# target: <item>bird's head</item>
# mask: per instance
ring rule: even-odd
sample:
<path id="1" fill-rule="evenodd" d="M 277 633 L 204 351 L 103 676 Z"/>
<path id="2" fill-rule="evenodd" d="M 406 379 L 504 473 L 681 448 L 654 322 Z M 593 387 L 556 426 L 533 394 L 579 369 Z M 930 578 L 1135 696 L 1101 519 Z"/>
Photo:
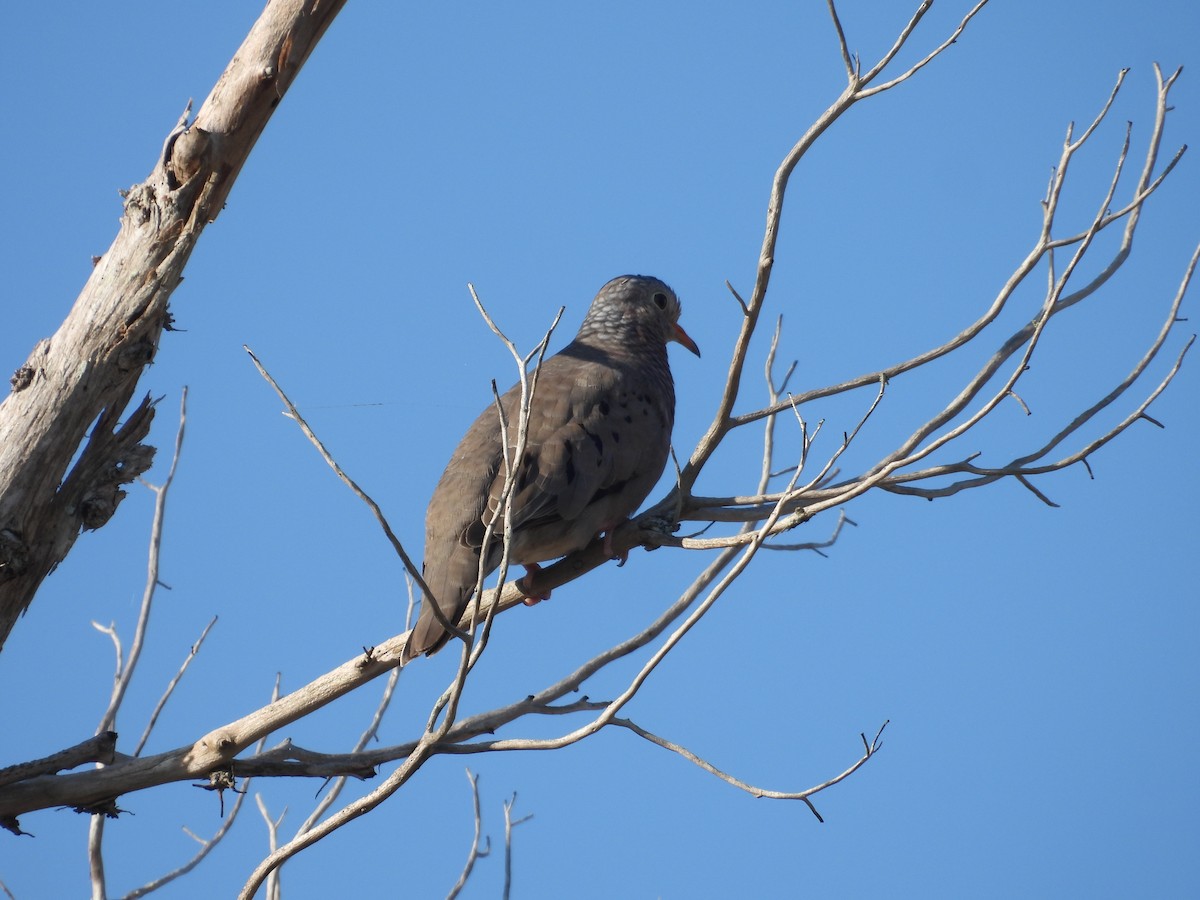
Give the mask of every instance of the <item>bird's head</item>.
<path id="1" fill-rule="evenodd" d="M 700 355 L 699 348 L 678 323 L 681 311 L 681 304 L 674 291 L 664 282 L 652 276 L 624 275 L 611 280 L 603 286 L 594 299 L 580 328 L 578 340 L 603 343 L 616 340 L 625 343 L 644 341 L 665 344 L 672 341 L 680 344 L 696 355 Z"/>

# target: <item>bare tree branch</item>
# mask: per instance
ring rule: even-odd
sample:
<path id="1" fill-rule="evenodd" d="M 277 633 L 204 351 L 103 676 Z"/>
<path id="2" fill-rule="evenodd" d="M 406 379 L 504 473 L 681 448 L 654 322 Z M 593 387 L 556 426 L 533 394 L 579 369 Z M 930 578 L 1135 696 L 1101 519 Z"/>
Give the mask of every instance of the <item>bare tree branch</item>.
<path id="1" fill-rule="evenodd" d="M 148 572 L 128 660 L 122 666 L 118 650 L 118 672 L 108 707 L 102 717 L 96 732 L 108 731 L 114 729 L 117 714 L 133 676 L 144 645 L 155 593 L 160 583 L 159 564 L 166 499 L 178 465 L 186 423 L 187 388 L 181 394 L 180 415 L 173 458 L 166 478 L 160 487 L 144 483 L 155 495 L 155 504 L 148 557 Z"/>
<path id="2" fill-rule="evenodd" d="M 468 857 L 457 881 L 447 896 L 448 900 L 456 898 L 466 884 L 472 872 L 477 858 L 484 857 L 490 854 L 490 839 L 485 839 L 485 843 L 482 847 L 480 843 L 482 820 L 478 787 L 478 776 L 474 775 L 468 767 L 466 773 L 472 789 L 474 831 Z M 508 845 L 506 841 L 506 858 Z"/>
<path id="3" fill-rule="evenodd" d="M 510 897 L 512 878 L 512 834 L 515 827 L 533 818 L 531 813 L 516 820 L 512 819 L 512 811 L 515 806 L 517 796 L 515 791 L 510 800 L 505 802 L 504 807 L 505 833 L 505 876 L 502 897 L 506 900 Z"/>
<path id="4" fill-rule="evenodd" d="M 272 819 L 267 810 L 261 794 L 255 794 L 255 800 L 262 818 L 267 828 L 269 849 L 273 853 L 278 849 L 278 831 L 287 813 L 286 806 L 276 819 Z M 266 881 L 266 893 L 268 900 L 280 900 L 281 894 L 280 870 L 276 868 L 267 874 Z"/>
<path id="5" fill-rule="evenodd" d="M 13 765 L 0 769 L 0 786 L 44 775 L 53 775 L 61 771 L 72 769 L 89 762 L 102 763 L 110 763 L 114 760 L 117 737 L 116 732 L 102 732 L 74 746 L 55 753 L 41 759 Z"/>
<path id="6" fill-rule="evenodd" d="M 143 444 L 155 413 L 148 397 L 126 414 L 142 371 L 154 360 L 163 330 L 171 327 L 168 303 L 204 227 L 218 215 L 239 172 L 275 109 L 345 0 L 271 0 L 190 124 L 190 102 L 147 180 L 127 191 L 119 234 L 97 263 L 67 318 L 53 338 L 40 341 L 13 379 L 13 391 L 0 405 L 0 647 L 48 573 L 67 556 L 81 530 L 99 528 L 111 518 L 125 494 L 121 487 L 149 469 L 155 450 Z"/>
<path id="7" fill-rule="evenodd" d="M 245 791 L 239 791 L 232 808 L 219 827 L 210 838 L 202 838 L 185 827 L 184 832 L 199 844 L 200 848 L 188 862 L 126 894 L 121 900 L 137 900 L 184 876 L 195 869 L 227 835 L 237 819 L 246 797 Z"/>
<path id="8" fill-rule="evenodd" d="M 126 895 L 122 900 L 132 900 L 149 894 L 193 871 L 225 838 L 237 820 L 249 790 L 250 780 L 248 777 L 244 782 L 242 791 L 234 788 L 235 800 L 228 816 L 224 816 L 222 823 L 210 838 L 202 838 L 186 827 L 182 830 L 199 845 L 199 850 L 184 864 L 150 881 Z M 272 700 L 278 699 L 281 680 L 277 673 L 271 693 Z M 265 736 L 258 744 L 256 749 L 260 754 L 265 743 Z M 221 805 L 223 813 L 223 800 Z"/>
<path id="9" fill-rule="evenodd" d="M 917 63 L 896 78 L 872 88 L 859 91 L 857 99 L 863 99 L 892 88 L 914 75 L 957 41 L 975 15 L 980 12 L 989 0 L 980 0 L 964 17 L 956 28 L 946 40 Z M 892 49 L 870 72 L 860 80 L 863 85 L 869 84 L 894 58 L 896 54 L 915 28 L 920 19 L 932 4 L 932 0 L 922 5 Z"/>
<path id="10" fill-rule="evenodd" d="M 178 466 L 185 431 L 187 391 L 186 386 L 181 393 L 180 414 L 173 457 L 166 478 L 161 486 L 145 484 L 155 495 L 155 504 L 148 555 L 148 572 L 132 643 L 127 661 L 122 664 L 120 640 L 114 629 L 107 630 L 117 647 L 117 671 L 109 704 L 97 728 L 97 733 L 110 733 L 115 727 L 116 719 L 144 648 L 154 596 L 160 583 L 159 565 L 166 500 Z M 89 824 L 88 856 L 93 900 L 105 900 L 107 894 L 102 847 L 106 816 L 93 815 Z M 158 714 L 156 709 L 147 727 L 146 736 Z M 139 754 L 144 736 L 133 755 Z"/>
<path id="11" fill-rule="evenodd" d="M 677 754 L 725 782 L 758 798 L 786 800 L 799 800 L 805 803 L 821 823 L 825 821 L 810 800 L 813 795 L 846 779 L 868 761 L 882 746 L 880 738 L 888 722 L 883 723 L 872 742 L 868 743 L 864 733 L 862 737 L 865 754 L 843 772 L 820 784 L 799 792 L 784 792 L 757 787 L 742 781 L 711 764 L 684 747 L 652 733 L 628 719 L 618 718 L 612 721 L 613 725 L 623 727 L 654 744 Z"/>
<path id="12" fill-rule="evenodd" d="M 855 103 L 869 94 L 860 89 L 880 73 L 903 47 L 933 0 L 924 0 L 889 52 L 864 75 L 860 77 L 858 62 L 851 63 L 845 36 L 833 3 L 829 0 L 828 5 L 837 32 L 842 55 L 848 74 L 848 85 L 839 97 L 819 117 L 787 154 L 774 176 L 767 208 L 767 221 L 755 283 L 734 348 L 725 389 L 712 424 L 700 441 L 683 471 L 679 490 L 687 496 L 701 470 L 728 431 L 740 423 L 732 420 L 732 411 L 737 399 L 749 345 L 765 300 L 774 261 L 786 191 L 792 172 L 817 139 Z M 963 21 L 949 39 L 913 70 L 920 69 L 949 46 L 983 5 L 981 2 Z M 665 501 L 654 508 L 665 508 L 670 505 Z M 878 383 L 882 373 L 870 380 Z"/>
<path id="13" fill-rule="evenodd" d="M 266 380 L 286 407 L 286 415 L 295 422 L 318 451 L 322 458 L 344 484 L 370 509 L 396 553 L 400 558 L 408 575 L 425 591 L 426 587 L 419 569 L 393 531 L 381 508 L 358 484 L 345 473 L 277 382 L 250 348 L 242 345 L 261 376 Z"/>
<path id="14" fill-rule="evenodd" d="M 372 719 L 349 754 L 352 758 L 362 752 L 369 742 L 377 739 L 378 730 L 389 706 L 399 680 L 401 670 L 397 668 L 392 670 Z M 332 785 L 297 831 L 298 834 L 305 832 L 314 825 L 337 800 L 346 783 L 347 775 L 339 774 Z M 375 773 L 372 766 L 369 775 L 361 772 L 355 777 L 370 777 Z"/>
<path id="15" fill-rule="evenodd" d="M 133 752 L 134 757 L 140 755 L 162 711 L 190 665 L 197 655 L 204 642 L 217 620 L 215 615 L 206 625 L 195 643 L 190 647 L 188 655 L 156 704 L 148 720 L 145 728 Z"/>

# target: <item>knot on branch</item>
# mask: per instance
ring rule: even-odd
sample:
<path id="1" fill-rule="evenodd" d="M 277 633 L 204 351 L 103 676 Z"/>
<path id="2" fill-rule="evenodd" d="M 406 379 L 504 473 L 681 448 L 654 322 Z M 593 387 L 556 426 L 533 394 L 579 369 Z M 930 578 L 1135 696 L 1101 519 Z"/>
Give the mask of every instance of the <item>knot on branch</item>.
<path id="1" fill-rule="evenodd" d="M 29 355 L 28 361 L 15 370 L 10 379 L 12 393 L 16 394 L 26 389 L 39 377 L 45 377 L 41 362 L 50 352 L 50 339 L 41 339 Z"/>
<path id="2" fill-rule="evenodd" d="M 91 492 L 82 500 L 77 509 L 77 513 L 82 527 L 86 530 L 96 530 L 106 524 L 112 517 L 121 501 L 126 497 L 128 493 L 111 484 L 102 486 Z"/>
<path id="3" fill-rule="evenodd" d="M 236 778 L 231 765 L 209 771 L 207 784 L 194 785 L 203 789 L 211 791 L 237 790 L 236 785 Z"/>
<path id="4" fill-rule="evenodd" d="M 144 337 L 127 344 L 120 349 L 117 359 L 117 366 L 120 371 L 125 372 L 140 371 L 153 360 L 157 349 L 155 343 Z"/>
<path id="5" fill-rule="evenodd" d="M 100 815 L 112 819 L 117 819 L 121 813 L 129 813 L 116 805 L 116 797 L 111 797 L 96 802 L 69 807 L 75 812 L 81 814 Z"/>
<path id="6" fill-rule="evenodd" d="M 203 737 L 195 744 L 188 760 L 188 765 L 212 771 L 223 766 L 227 768 L 241 748 L 233 736 L 225 730 L 218 730 Z"/>
<path id="7" fill-rule="evenodd" d="M 128 222 L 136 226 L 144 225 L 154 217 L 157 211 L 156 194 L 152 187 L 147 183 L 142 183 L 120 192 L 125 201 L 124 206 L 124 215 Z"/>
<path id="8" fill-rule="evenodd" d="M 24 364 L 16 370 L 10 379 L 10 383 L 13 393 L 18 393 L 26 388 L 32 383 L 36 370 L 28 364 Z"/>
<path id="9" fill-rule="evenodd" d="M 152 465 L 157 448 L 142 444 L 134 444 L 113 460 L 111 466 L 87 492 L 79 504 L 77 510 L 82 526 L 89 530 L 95 530 L 107 523 L 127 494 L 120 486 L 131 482 L 146 472 Z"/>
<path id="10" fill-rule="evenodd" d="M 670 517 L 652 511 L 636 518 L 634 523 L 637 528 L 636 538 L 640 541 L 640 545 L 648 552 L 657 549 L 680 528 L 679 522 Z"/>
<path id="11" fill-rule="evenodd" d="M 178 132 L 169 143 L 164 160 L 168 181 L 168 185 L 171 190 L 176 190 L 199 174 L 211 170 L 217 151 L 218 140 L 214 134 L 194 125 Z"/>

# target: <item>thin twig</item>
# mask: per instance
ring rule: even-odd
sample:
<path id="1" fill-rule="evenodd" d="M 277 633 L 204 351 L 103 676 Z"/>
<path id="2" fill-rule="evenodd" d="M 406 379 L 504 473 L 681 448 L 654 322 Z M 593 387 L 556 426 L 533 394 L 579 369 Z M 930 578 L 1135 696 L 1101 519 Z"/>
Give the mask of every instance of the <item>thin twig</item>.
<path id="1" fill-rule="evenodd" d="M 372 740 L 376 740 L 384 716 L 394 695 L 402 669 L 396 668 L 391 671 L 383 692 L 374 712 L 372 719 L 351 750 L 351 754 L 361 752 Z M 340 776 L 334 779 L 330 788 L 297 830 L 297 834 L 302 834 L 314 825 L 338 799 L 347 782 L 347 776 Z"/>
<path id="2" fill-rule="evenodd" d="M 277 394 L 287 409 L 286 415 L 295 421 L 326 463 L 335 473 L 372 512 L 392 547 L 400 558 L 408 574 L 420 587 L 423 593 L 429 593 L 420 572 L 393 531 L 381 508 L 355 481 L 348 476 L 328 451 L 287 395 L 250 348 L 243 346 L 259 373 Z M 454 626 L 450 623 L 449 630 L 454 631 Z"/>
<path id="3" fill-rule="evenodd" d="M 510 800 L 504 803 L 505 839 L 505 872 L 502 896 L 505 900 L 509 900 L 512 881 L 512 849 L 513 845 L 512 834 L 515 827 L 532 819 L 532 814 L 526 815 L 518 819 L 512 819 L 512 812 L 518 795 L 514 792 Z"/>
<path id="4" fill-rule="evenodd" d="M 200 844 L 200 848 L 187 863 L 167 873 L 124 895 L 123 900 L 135 900 L 148 895 L 192 871 L 210 854 L 229 832 L 237 819 L 247 795 L 244 790 L 238 792 L 232 808 L 217 830 L 207 839 L 199 837 L 188 829 L 183 829 L 187 834 Z"/>
<path id="5" fill-rule="evenodd" d="M 827 0 L 828 9 L 838 38 L 839 48 L 848 79 L 851 83 L 855 83 L 859 76 L 858 66 L 851 56 L 845 34 L 835 7 L 834 0 Z"/>
<path id="6" fill-rule="evenodd" d="M 650 742 L 679 755 L 725 782 L 758 798 L 785 800 L 798 800 L 804 802 L 820 822 L 825 822 L 810 800 L 812 796 L 848 778 L 881 749 L 881 736 L 888 723 L 884 722 L 872 742 L 867 743 L 865 735 L 861 735 L 865 749 L 864 755 L 843 772 L 820 784 L 798 792 L 788 792 L 758 787 L 738 779 L 695 754 L 686 748 L 650 732 L 628 719 L 618 718 L 612 721 L 613 725 L 624 727 Z"/>
<path id="7" fill-rule="evenodd" d="M 485 844 L 481 847 L 480 842 L 482 823 L 481 809 L 478 785 L 478 777 L 467 768 L 466 774 L 471 786 L 472 795 L 474 831 L 468 856 L 458 880 L 447 896 L 447 900 L 454 900 L 465 886 L 472 872 L 478 858 L 485 857 L 490 854 L 490 838 L 485 838 Z"/>
<path id="8" fill-rule="evenodd" d="M 116 680 L 109 704 L 97 728 L 97 733 L 114 730 L 117 713 L 133 676 L 143 648 L 154 596 L 159 583 L 159 561 L 165 512 L 166 499 L 178 465 L 186 423 L 187 387 L 181 394 L 179 426 L 177 430 L 174 453 L 165 481 L 159 486 L 145 484 L 155 495 L 155 506 L 148 557 L 148 572 L 133 641 L 130 648 L 129 657 Z"/>
<path id="9" fill-rule="evenodd" d="M 199 849 L 187 862 L 173 870 L 145 884 L 126 895 L 122 900 L 133 900 L 147 895 L 191 872 L 219 845 L 232 828 L 238 817 L 249 790 L 251 779 L 245 778 L 242 789 L 234 791 L 235 800 L 229 814 L 225 816 L 219 828 L 208 838 L 202 838 L 187 828 L 182 829 L 200 845 Z M 271 695 L 272 701 L 277 700 L 280 694 L 281 678 L 277 672 L 273 685 Z M 267 738 L 266 733 L 257 743 L 256 752 L 261 752 Z"/>
<path id="10" fill-rule="evenodd" d="M 139 756 L 144 748 L 160 714 L 192 662 L 196 657 L 207 636 L 217 621 L 218 617 L 214 615 L 204 628 L 201 634 L 189 649 L 188 653 L 176 674 L 171 680 L 153 709 L 142 734 L 133 751 L 133 756 Z"/>
<path id="11" fill-rule="evenodd" d="M 108 631 L 117 648 L 117 672 L 109 703 L 96 730 L 97 734 L 114 731 L 118 714 L 144 648 L 153 601 L 159 582 L 159 564 L 166 500 L 179 463 L 186 422 L 187 387 L 181 393 L 179 421 L 173 454 L 166 478 L 160 487 L 143 482 L 155 495 L 155 504 L 148 555 L 148 570 L 133 639 L 127 660 L 121 661 L 121 645 L 114 627 Z M 102 848 L 104 829 L 104 816 L 93 815 L 89 824 L 88 854 L 91 888 L 93 900 L 103 900 L 107 895 Z"/>
<path id="12" fill-rule="evenodd" d="M 892 60 L 903 47 L 921 19 L 932 4 L 932 0 L 924 0 L 898 36 L 891 49 L 864 75 L 859 75 L 859 64 L 851 61 L 846 39 L 833 2 L 829 0 L 828 7 L 838 35 L 841 54 L 848 73 L 848 86 L 805 132 L 781 162 L 772 181 L 767 207 L 767 219 L 754 287 L 745 309 L 742 325 L 735 341 L 725 388 L 711 425 L 701 439 L 684 469 L 680 481 L 680 491 L 689 493 L 704 466 L 714 453 L 728 431 L 745 421 L 745 416 L 733 417 L 732 412 L 739 393 L 742 375 L 750 345 L 765 300 L 774 263 L 786 192 L 792 172 L 817 139 L 859 100 L 904 81 L 951 45 L 986 2 L 982 0 L 962 21 L 947 40 L 912 69 L 892 82 L 869 91 L 863 90 Z M 668 507 L 674 500 L 668 497 L 654 508 Z M 886 373 L 876 373 L 871 382 L 888 377 Z M 760 410 L 753 418 L 761 418 L 763 414 Z M 773 410 L 782 412 L 783 405 Z"/>
<path id="13" fill-rule="evenodd" d="M 859 92 L 859 99 L 863 99 L 877 93 L 891 89 L 914 75 L 957 41 L 976 14 L 980 12 L 989 0 L 981 0 L 964 17 L 956 28 L 945 41 L 901 75 L 875 87 Z M 896 46 L 883 59 L 878 67 L 863 77 L 863 84 L 868 83 L 888 63 L 893 59 L 903 41 L 898 41 Z M 915 17 L 902 37 L 906 38 L 919 17 Z M 919 13 L 921 15 L 932 4 L 931 0 Z"/>
<path id="14" fill-rule="evenodd" d="M 255 801 L 261 816 L 266 826 L 270 851 L 275 852 L 278 846 L 278 831 L 287 813 L 287 806 L 284 807 L 277 819 L 271 818 L 261 794 L 255 793 Z M 269 873 L 266 880 L 266 886 L 267 900 L 280 900 L 281 893 L 280 873 L 278 867 Z"/>

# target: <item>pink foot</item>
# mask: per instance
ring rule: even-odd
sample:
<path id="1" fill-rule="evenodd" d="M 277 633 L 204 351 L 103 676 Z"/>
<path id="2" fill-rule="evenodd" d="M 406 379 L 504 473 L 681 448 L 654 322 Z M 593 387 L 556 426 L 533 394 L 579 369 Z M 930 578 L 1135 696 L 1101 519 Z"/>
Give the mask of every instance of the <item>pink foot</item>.
<path id="1" fill-rule="evenodd" d="M 614 528 L 603 532 L 603 549 L 607 558 L 618 560 L 618 566 L 623 566 L 627 560 L 628 556 L 628 551 L 616 555 L 613 548 L 612 537 Z"/>
<path id="2" fill-rule="evenodd" d="M 544 600 L 549 600 L 551 596 L 551 592 L 547 591 L 542 595 L 535 595 L 527 593 L 527 588 L 530 577 L 541 570 L 541 566 L 536 563 L 525 564 L 526 575 L 519 579 L 515 582 L 516 586 L 526 595 L 523 603 L 527 606 L 532 606 Z"/>

